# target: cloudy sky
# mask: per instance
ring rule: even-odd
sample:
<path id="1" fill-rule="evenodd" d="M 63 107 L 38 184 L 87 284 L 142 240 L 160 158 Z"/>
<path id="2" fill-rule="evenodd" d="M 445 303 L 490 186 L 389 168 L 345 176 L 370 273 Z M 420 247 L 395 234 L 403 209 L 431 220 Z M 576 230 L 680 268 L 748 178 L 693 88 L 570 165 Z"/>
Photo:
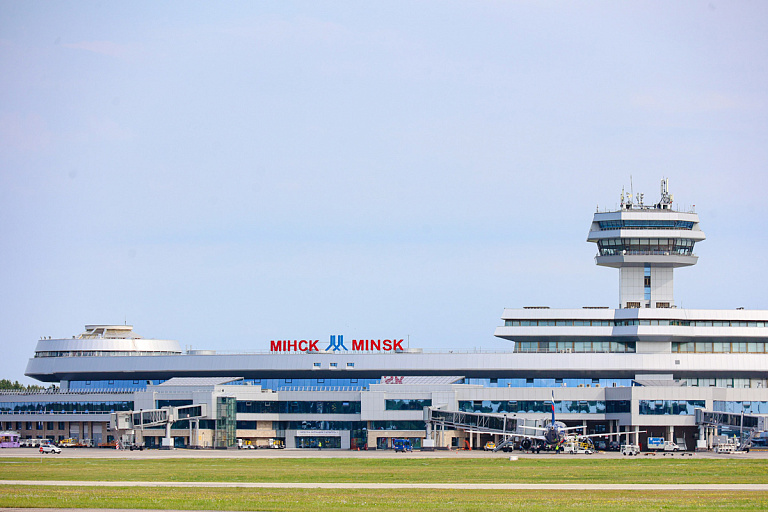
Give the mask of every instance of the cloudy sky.
<path id="1" fill-rule="evenodd" d="M 708 240 L 698 245 L 699 265 L 676 271 L 675 301 L 684 308 L 768 308 L 765 262 L 768 179 L 768 3 L 755 1 L 509 2 L 49 2 L 0 0 L 0 344 L 0 377 L 33 383 L 22 374 L 39 336 L 70 337 L 92 323 L 130 323 L 143 336 L 178 340 L 186 348 L 264 352 L 272 339 L 382 338 L 403 338 L 425 349 L 506 350 L 509 345 L 492 337 L 504 307 L 618 305 L 618 271 L 594 266 L 595 248 L 585 240 L 594 209 L 615 208 L 623 186 L 657 201 L 661 177 L 667 177 L 679 208 L 696 208 Z"/>

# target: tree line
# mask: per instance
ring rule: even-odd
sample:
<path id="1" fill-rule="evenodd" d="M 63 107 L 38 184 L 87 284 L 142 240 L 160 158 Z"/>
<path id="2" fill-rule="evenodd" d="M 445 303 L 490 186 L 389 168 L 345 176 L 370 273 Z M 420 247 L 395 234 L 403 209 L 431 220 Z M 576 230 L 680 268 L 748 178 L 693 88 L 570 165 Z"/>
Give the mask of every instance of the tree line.
<path id="1" fill-rule="evenodd" d="M 49 389 L 44 386 L 36 385 L 23 385 L 17 381 L 13 382 L 7 379 L 0 379 L 0 390 L 27 391 L 41 391 L 47 389 Z"/>

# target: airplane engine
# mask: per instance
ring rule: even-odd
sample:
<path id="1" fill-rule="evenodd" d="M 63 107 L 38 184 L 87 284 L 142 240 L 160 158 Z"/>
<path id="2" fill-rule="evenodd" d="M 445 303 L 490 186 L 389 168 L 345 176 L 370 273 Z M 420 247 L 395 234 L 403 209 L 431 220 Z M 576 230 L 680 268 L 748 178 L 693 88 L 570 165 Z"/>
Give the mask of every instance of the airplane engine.
<path id="1" fill-rule="evenodd" d="M 526 438 L 521 441 L 521 448 L 526 451 L 530 450 L 532 446 L 532 442 L 531 439 Z"/>

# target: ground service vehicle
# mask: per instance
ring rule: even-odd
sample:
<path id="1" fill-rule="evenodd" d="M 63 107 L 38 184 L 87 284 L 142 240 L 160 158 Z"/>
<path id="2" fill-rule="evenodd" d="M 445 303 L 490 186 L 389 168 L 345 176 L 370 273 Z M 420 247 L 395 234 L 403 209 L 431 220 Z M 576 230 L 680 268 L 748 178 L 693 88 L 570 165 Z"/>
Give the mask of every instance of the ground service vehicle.
<path id="1" fill-rule="evenodd" d="M 50 453 L 59 454 L 61 453 L 61 449 L 58 447 L 54 445 L 46 444 L 42 444 L 44 445 L 41 445 L 39 450 L 41 454 L 42 453 L 46 454 Z"/>
<path id="2" fill-rule="evenodd" d="M 666 441 L 662 438 L 655 438 L 649 437 L 647 441 L 647 446 L 649 450 L 657 450 L 661 451 L 670 452 L 681 451 L 681 448 L 675 443 L 670 441 Z"/>
<path id="3" fill-rule="evenodd" d="M 561 445 L 563 453 L 574 454 L 591 454 L 595 452 L 583 443 L 573 442 L 568 442 Z"/>
<path id="4" fill-rule="evenodd" d="M 484 449 L 486 451 L 492 451 L 496 449 L 496 445 L 494 442 L 490 441 L 485 444 Z"/>
<path id="5" fill-rule="evenodd" d="M 412 451 L 412 446 L 410 440 L 406 439 L 392 439 L 392 446 L 395 452 L 405 452 Z"/>
<path id="6" fill-rule="evenodd" d="M 622 455 L 627 456 L 635 456 L 639 454 L 640 450 L 639 445 L 630 444 L 625 445 L 621 445 L 620 451 Z"/>
<path id="7" fill-rule="evenodd" d="M 237 445 L 238 449 L 255 449 L 256 447 L 252 442 L 251 440 L 237 439 Z"/>

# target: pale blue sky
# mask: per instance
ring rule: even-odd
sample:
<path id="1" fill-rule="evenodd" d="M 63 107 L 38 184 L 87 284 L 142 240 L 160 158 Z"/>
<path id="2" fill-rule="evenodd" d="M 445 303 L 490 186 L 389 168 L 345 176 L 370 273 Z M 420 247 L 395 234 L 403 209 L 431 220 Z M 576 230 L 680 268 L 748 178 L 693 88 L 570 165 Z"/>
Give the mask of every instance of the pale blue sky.
<path id="1" fill-rule="evenodd" d="M 676 272 L 675 301 L 684 307 L 768 309 L 764 270 L 768 142 L 768 5 L 763 2 L 163 2 L 45 2 L 0 0 L 0 291 L 1 376 L 20 380 L 39 336 L 69 337 L 90 323 L 130 323 L 143 336 L 176 339 L 184 346 L 225 350 L 267 351 L 272 338 L 410 338 L 411 346 L 438 349 L 507 349 L 492 336 L 504 307 L 617 305 L 618 272 L 594 266 L 595 247 L 585 241 L 594 207 L 615 207 L 623 185 L 656 201 L 661 177 L 668 177 L 677 204 L 695 205 L 708 240 L 697 246 L 698 266 Z"/>

